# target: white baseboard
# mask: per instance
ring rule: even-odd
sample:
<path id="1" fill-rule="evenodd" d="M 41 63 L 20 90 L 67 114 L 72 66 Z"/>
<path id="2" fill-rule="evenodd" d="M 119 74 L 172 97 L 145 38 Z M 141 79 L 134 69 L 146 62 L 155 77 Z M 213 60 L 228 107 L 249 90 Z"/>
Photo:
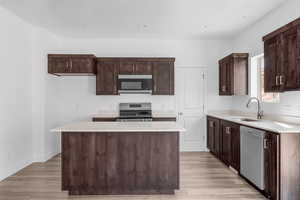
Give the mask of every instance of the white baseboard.
<path id="1" fill-rule="evenodd" d="M 31 163 L 32 165 L 32 160 L 23 160 L 21 161 L 20 161 L 14 165 L 14 166 L 9 169 L 5 169 L 4 172 L 1 172 L 0 177 L 0 181 L 1 181 L 7 178 L 8 177 L 13 175 L 22 169 L 30 165 Z"/>

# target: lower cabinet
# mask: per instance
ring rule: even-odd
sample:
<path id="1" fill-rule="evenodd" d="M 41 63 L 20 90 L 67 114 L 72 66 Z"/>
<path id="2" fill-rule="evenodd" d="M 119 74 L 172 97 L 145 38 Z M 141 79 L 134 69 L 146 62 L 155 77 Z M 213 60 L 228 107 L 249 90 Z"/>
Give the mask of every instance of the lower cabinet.
<path id="1" fill-rule="evenodd" d="M 238 171 L 239 171 L 240 167 L 240 134 L 239 125 L 237 124 L 222 120 L 221 123 L 221 134 L 222 138 L 221 159 L 225 164 L 232 167 Z"/>
<path id="2" fill-rule="evenodd" d="M 220 121 L 221 120 L 209 117 L 207 119 L 207 128 L 208 132 L 207 139 L 207 146 L 210 151 L 218 157 L 219 156 L 220 156 L 221 143 L 220 130 Z"/>
<path id="3" fill-rule="evenodd" d="M 266 131 L 264 138 L 264 172 L 265 190 L 261 191 L 268 199 L 275 200 L 300 200 L 300 133 L 287 133 L 279 134 Z M 236 123 L 230 122 L 212 117 L 207 117 L 207 145 L 210 152 L 227 165 L 235 169 L 239 172 L 240 168 L 240 125 Z M 219 146 L 220 148 L 220 154 L 216 153 Z"/>

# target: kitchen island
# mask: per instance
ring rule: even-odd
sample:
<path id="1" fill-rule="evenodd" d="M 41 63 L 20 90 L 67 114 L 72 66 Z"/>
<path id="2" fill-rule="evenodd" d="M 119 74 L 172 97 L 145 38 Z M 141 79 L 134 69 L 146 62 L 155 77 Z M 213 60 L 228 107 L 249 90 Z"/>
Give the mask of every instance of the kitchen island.
<path id="1" fill-rule="evenodd" d="M 70 195 L 122 194 L 174 194 L 174 190 L 179 189 L 179 134 L 186 130 L 175 122 L 80 122 L 78 123 L 70 124 L 53 130 L 53 132 L 60 132 L 62 140 L 62 190 L 68 191 Z"/>

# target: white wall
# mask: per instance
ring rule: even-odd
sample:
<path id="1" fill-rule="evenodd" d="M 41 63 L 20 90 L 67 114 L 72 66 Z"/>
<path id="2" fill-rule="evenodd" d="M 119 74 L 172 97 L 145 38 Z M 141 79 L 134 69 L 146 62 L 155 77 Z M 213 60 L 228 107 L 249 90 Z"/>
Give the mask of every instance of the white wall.
<path id="1" fill-rule="evenodd" d="M 255 24 L 245 31 L 235 39 L 233 48 L 235 52 L 249 52 L 251 56 L 255 56 L 263 53 L 263 46 L 262 37 L 267 34 L 284 25 L 294 20 L 300 16 L 299 14 L 300 2 L 299 0 L 290 0 L 284 4 L 276 10 L 266 16 L 261 20 Z M 280 114 L 293 115 L 300 116 L 300 92 L 287 92 L 280 95 L 281 100 L 279 104 L 264 103 L 264 109 L 266 113 L 273 114 Z M 234 97 L 232 107 L 234 109 L 244 110 L 246 109 L 245 105 L 248 97 L 244 96 L 245 97 Z"/>
<path id="2" fill-rule="evenodd" d="M 32 92 L 31 87 L 32 39 L 32 27 L 21 20 L 6 10 L 0 7 L 0 22 L 1 26 L 0 37 L 0 64 L 1 68 L 0 79 L 0 91 L 1 91 L 0 106 L 0 180 L 14 173 L 23 167 L 31 163 L 32 159 L 32 144 L 31 113 L 31 96 Z"/>
<path id="3" fill-rule="evenodd" d="M 56 49 L 59 47 L 59 41 L 57 37 L 43 29 L 35 28 L 33 30 L 33 51 L 32 74 L 32 92 L 33 90 L 32 103 L 33 106 L 32 111 L 32 123 L 34 146 L 33 157 L 34 161 L 45 161 L 51 157 L 58 153 L 58 151 L 60 144 L 58 135 L 50 132 L 50 129 L 58 125 L 58 122 L 60 118 L 60 112 L 58 104 L 59 100 L 56 96 L 57 90 L 55 81 L 57 80 L 53 77 L 50 77 L 47 72 L 47 53 Z"/>

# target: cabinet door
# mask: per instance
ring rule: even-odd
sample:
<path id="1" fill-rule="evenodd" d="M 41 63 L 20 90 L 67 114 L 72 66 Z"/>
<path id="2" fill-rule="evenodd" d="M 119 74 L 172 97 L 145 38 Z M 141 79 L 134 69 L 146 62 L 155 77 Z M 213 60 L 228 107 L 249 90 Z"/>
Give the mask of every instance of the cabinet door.
<path id="1" fill-rule="evenodd" d="M 279 190 L 278 186 L 279 182 L 278 183 L 279 173 L 279 152 L 278 154 L 279 148 L 279 137 L 277 134 L 271 133 L 266 133 L 265 136 L 264 154 L 265 160 L 265 191 L 268 197 L 272 200 L 277 200 L 279 197 Z"/>
<path id="2" fill-rule="evenodd" d="M 224 121 L 222 121 L 221 124 L 222 143 L 221 158 L 225 164 L 229 166 L 230 165 L 231 155 L 231 127 L 229 123 Z"/>
<path id="3" fill-rule="evenodd" d="M 153 62 L 152 68 L 153 72 L 153 95 L 174 95 L 174 63 L 170 62 Z"/>
<path id="4" fill-rule="evenodd" d="M 210 151 L 214 153 L 215 136 L 214 131 L 215 133 L 215 129 L 214 127 L 215 125 L 213 120 L 209 118 L 207 118 L 207 147 Z"/>
<path id="5" fill-rule="evenodd" d="M 118 94 L 117 83 L 117 79 L 119 66 L 119 62 L 113 61 L 102 61 L 97 63 L 97 77 L 96 82 L 97 80 L 96 87 L 96 91 L 97 95 L 116 95 Z"/>
<path id="6" fill-rule="evenodd" d="M 214 118 L 208 117 L 207 120 L 207 146 L 210 151 L 218 157 L 220 156 L 220 124 L 219 120 Z"/>
<path id="7" fill-rule="evenodd" d="M 64 73 L 69 72 L 70 66 L 71 66 L 70 62 L 70 58 L 68 57 L 62 57 L 52 56 L 48 56 L 48 73 Z"/>
<path id="8" fill-rule="evenodd" d="M 94 62 L 93 58 L 89 57 L 71 57 L 70 60 L 70 65 L 69 72 L 72 73 L 95 73 L 94 66 Z"/>
<path id="9" fill-rule="evenodd" d="M 152 66 L 150 62 L 142 62 L 138 61 L 137 63 L 136 61 L 135 68 L 135 74 L 142 75 L 152 75 Z"/>
<path id="10" fill-rule="evenodd" d="M 296 27 L 291 29 L 283 34 L 284 46 L 284 48 L 279 50 L 284 52 L 284 73 L 282 73 L 280 78 L 281 78 L 280 83 L 285 85 L 285 90 L 293 90 L 300 89 L 300 27 Z"/>
<path id="11" fill-rule="evenodd" d="M 119 74 L 127 75 L 134 74 L 135 72 L 135 61 L 125 61 L 121 60 L 120 65 Z"/>
<path id="12" fill-rule="evenodd" d="M 232 123 L 230 130 L 231 136 L 231 147 L 230 164 L 231 166 L 238 171 L 240 170 L 240 126 L 238 124 Z"/>
<path id="13" fill-rule="evenodd" d="M 227 85 L 226 77 L 227 75 L 226 64 L 225 60 L 223 60 L 219 62 L 219 95 L 225 95 L 226 93 L 226 83 Z"/>
<path id="14" fill-rule="evenodd" d="M 220 61 L 219 66 L 219 94 L 222 95 L 232 95 L 232 91 L 231 93 L 232 87 L 231 83 L 233 80 L 231 79 L 232 67 L 232 63 L 230 58 L 227 58 Z"/>
<path id="15" fill-rule="evenodd" d="M 278 43 L 279 45 L 279 37 L 275 37 L 266 41 L 265 40 L 264 47 L 264 85 L 265 92 L 279 92 L 280 90 L 279 79 L 281 74 L 279 69 L 277 72 L 277 68 L 280 69 L 279 66 L 280 61 L 279 58 Z"/>

